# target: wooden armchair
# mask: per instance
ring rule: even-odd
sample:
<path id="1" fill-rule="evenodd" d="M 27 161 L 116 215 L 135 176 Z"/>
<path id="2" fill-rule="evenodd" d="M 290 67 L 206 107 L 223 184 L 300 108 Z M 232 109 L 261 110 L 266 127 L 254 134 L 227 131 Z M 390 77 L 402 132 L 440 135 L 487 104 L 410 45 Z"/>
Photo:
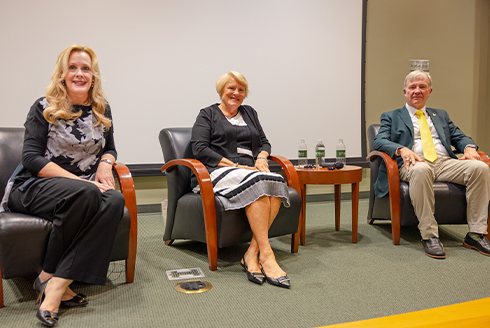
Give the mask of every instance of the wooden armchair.
<path id="1" fill-rule="evenodd" d="M 0 214 L 0 269 L 3 279 L 8 279 L 25 276 L 36 275 L 41 271 L 47 242 L 51 231 L 52 223 L 42 218 L 18 213 L 6 212 Z M 119 183 L 120 189 L 125 198 L 125 208 L 123 217 L 119 224 L 110 261 L 125 260 L 126 272 L 126 283 L 132 283 L 134 279 L 137 239 L 137 211 L 134 184 L 129 170 L 123 163 L 114 163 L 113 171 Z M 21 160 L 24 134 L 24 128 L 0 128 L 0 199 L 3 198 L 5 187 L 11 175 Z M 4 306 L 2 278 L 0 280 L 0 308 Z"/>
<path id="2" fill-rule="evenodd" d="M 392 239 L 394 245 L 400 245 L 400 232 L 401 226 L 418 226 L 418 220 L 415 214 L 409 195 L 409 186 L 408 182 L 400 181 L 397 162 L 387 154 L 383 152 L 373 150 L 373 141 L 379 130 L 381 124 L 372 124 L 367 130 L 370 153 L 367 158 L 370 163 L 370 196 L 368 214 L 367 219 L 369 224 L 373 224 L 375 220 L 391 220 L 392 230 Z M 435 209 L 435 218 L 438 224 L 467 224 L 466 213 L 466 187 L 461 185 L 448 182 L 434 182 Z M 389 183 L 389 194 L 382 198 L 376 197 L 374 193 L 374 184 L 377 178 L 381 161 L 386 165 Z M 490 166 L 490 159 L 484 152 L 478 151 L 483 161 Z"/>
<path id="3" fill-rule="evenodd" d="M 244 209 L 229 211 L 225 211 L 219 199 L 214 197 L 213 188 L 208 171 L 202 163 L 193 158 L 190 144 L 191 128 L 169 128 L 161 130 L 159 138 L 166 164 L 161 168 L 162 172 L 167 172 L 168 199 L 166 226 L 163 239 L 167 245 L 171 245 L 174 239 L 190 239 L 206 243 L 207 248 L 209 268 L 213 271 L 217 269 L 217 253 L 219 248 L 251 240 L 252 234 Z M 293 165 L 286 158 L 279 156 L 270 156 L 270 159 L 280 164 L 284 171 L 289 188 L 291 207 L 286 209 L 283 205 L 269 230 L 269 237 L 292 234 L 291 243 L 291 252 L 297 253 L 299 243 L 299 217 L 301 206 L 299 179 Z M 202 193 L 194 194 L 191 189 L 191 169 L 196 176 Z"/>

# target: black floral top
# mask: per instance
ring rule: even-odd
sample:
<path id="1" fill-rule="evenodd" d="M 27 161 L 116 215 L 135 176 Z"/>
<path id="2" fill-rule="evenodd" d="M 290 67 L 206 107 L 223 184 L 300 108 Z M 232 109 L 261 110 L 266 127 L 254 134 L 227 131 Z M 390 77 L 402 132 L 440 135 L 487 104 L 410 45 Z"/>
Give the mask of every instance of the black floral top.
<path id="1" fill-rule="evenodd" d="M 50 107 L 45 97 L 38 99 L 33 105 L 30 110 L 25 123 L 25 134 L 22 158 L 23 169 L 15 179 L 15 185 L 33 177 L 37 177 L 42 168 L 50 162 L 55 163 L 64 169 L 84 179 L 89 179 L 95 174 L 102 154 L 111 154 L 116 158 L 117 154 L 113 137 L 113 127 L 106 129 L 103 123 L 94 128 L 95 117 L 90 106 L 74 105 L 74 111 L 82 110 L 82 115 L 72 123 L 59 119 L 57 124 L 52 124 L 46 121 L 43 115 L 44 108 Z M 105 112 L 105 116 L 112 119 L 110 107 L 107 103 Z"/>

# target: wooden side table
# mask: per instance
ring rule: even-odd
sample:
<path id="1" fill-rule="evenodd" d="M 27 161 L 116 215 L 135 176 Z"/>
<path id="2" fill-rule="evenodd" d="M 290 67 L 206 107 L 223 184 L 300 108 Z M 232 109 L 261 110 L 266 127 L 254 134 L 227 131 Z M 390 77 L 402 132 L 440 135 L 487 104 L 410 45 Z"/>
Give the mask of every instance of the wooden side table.
<path id="1" fill-rule="evenodd" d="M 359 191 L 359 184 L 362 179 L 362 167 L 347 165 L 345 167 L 339 170 L 329 170 L 326 168 L 304 169 L 296 168 L 298 174 L 301 190 L 302 207 L 300 221 L 301 219 L 301 224 L 300 244 L 305 246 L 306 201 L 306 184 L 334 184 L 335 206 L 335 230 L 339 232 L 340 226 L 340 210 L 341 184 L 352 184 L 352 242 L 357 243 L 358 219 Z"/>

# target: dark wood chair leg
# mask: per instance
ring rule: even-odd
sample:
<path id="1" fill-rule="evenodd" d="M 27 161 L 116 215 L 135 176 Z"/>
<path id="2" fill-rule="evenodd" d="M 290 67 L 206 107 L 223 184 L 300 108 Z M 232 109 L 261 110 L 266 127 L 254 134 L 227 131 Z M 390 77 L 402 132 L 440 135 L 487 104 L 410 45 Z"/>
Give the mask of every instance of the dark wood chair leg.
<path id="1" fill-rule="evenodd" d="M 399 245 L 400 243 L 400 238 L 401 222 L 400 217 L 401 219 L 401 210 L 400 206 L 399 193 L 397 197 L 390 196 L 390 204 L 391 218 L 392 232 L 392 236 L 393 244 L 395 245 Z"/>
<path id="2" fill-rule="evenodd" d="M 299 248 L 300 234 L 299 230 L 297 233 L 293 234 L 292 233 L 291 242 L 291 253 L 297 253 Z"/>
<path id="3" fill-rule="evenodd" d="M 132 283 L 134 280 L 135 267 L 137 248 L 137 217 L 136 210 L 134 207 L 131 219 L 131 227 L 129 235 L 129 242 L 128 259 L 124 262 L 126 262 L 126 283 Z"/>
<path id="4" fill-rule="evenodd" d="M 125 260 L 126 276 L 126 283 L 133 283 L 134 279 L 135 265 L 135 257 L 131 258 L 133 259 L 129 259 Z"/>
<path id="5" fill-rule="evenodd" d="M 303 240 L 302 244 L 304 244 L 305 235 L 304 234 L 305 218 L 303 214 L 305 205 L 306 193 L 305 185 L 300 185 L 298 175 L 294 167 L 290 161 L 286 158 L 282 156 L 275 155 L 271 155 L 269 159 L 277 163 L 281 166 L 286 177 L 287 182 L 288 186 L 294 188 L 302 198 L 302 209 L 300 213 L 299 221 L 298 225 L 298 229 L 296 233 L 292 234 L 291 241 L 291 253 L 297 253 L 298 251 L 300 242 Z"/>
<path id="6" fill-rule="evenodd" d="M 400 204 L 400 181 L 398 168 L 396 160 L 392 158 L 385 153 L 380 151 L 373 151 L 368 155 L 367 160 L 371 160 L 378 156 L 382 158 L 386 166 L 388 177 L 389 188 L 390 208 L 391 219 L 392 229 L 392 239 L 395 246 L 400 244 L 401 211 Z"/>
<path id="7" fill-rule="evenodd" d="M 212 271 L 216 271 L 217 269 L 217 252 L 218 254 L 217 244 L 215 243 L 209 243 L 208 241 L 207 245 L 208 255 L 208 259 L 209 269 Z"/>
<path id="8" fill-rule="evenodd" d="M 137 214 L 137 207 L 134 183 L 131 173 L 125 164 L 117 162 L 113 166 L 113 171 L 119 182 L 120 190 L 125 198 L 125 205 L 128 210 L 130 217 L 129 247 L 128 254 L 128 258 L 125 262 L 126 274 L 126 283 L 132 283 L 134 280 L 135 265 L 137 249 L 137 229 L 138 225 Z"/>
<path id="9" fill-rule="evenodd" d="M 335 186 L 334 184 L 334 192 L 335 212 L 335 230 L 338 231 L 340 230 L 340 218 L 341 198 L 341 185 L 336 184 Z"/>
<path id="10" fill-rule="evenodd" d="M 490 216 L 489 219 L 487 222 L 487 239 L 489 237 L 490 233 Z"/>
<path id="11" fill-rule="evenodd" d="M 134 202 L 132 207 L 130 210 L 131 222 L 131 226 L 129 234 L 129 242 L 128 259 L 124 262 L 126 262 L 126 283 L 132 283 L 134 280 L 135 267 L 137 248 L 137 214 L 136 207 Z"/>

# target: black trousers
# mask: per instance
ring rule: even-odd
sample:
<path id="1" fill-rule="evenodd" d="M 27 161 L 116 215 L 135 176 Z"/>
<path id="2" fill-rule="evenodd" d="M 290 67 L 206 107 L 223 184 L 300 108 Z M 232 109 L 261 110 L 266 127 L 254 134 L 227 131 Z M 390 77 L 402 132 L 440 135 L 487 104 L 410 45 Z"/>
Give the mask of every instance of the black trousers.
<path id="1" fill-rule="evenodd" d="M 53 178 L 39 178 L 24 188 L 13 187 L 9 200 L 9 208 L 14 212 L 25 213 L 45 218 L 53 223 L 53 227 L 49 237 L 43 268 L 46 273 L 53 273 L 55 277 L 63 278 L 91 284 L 104 285 L 106 280 L 107 272 L 118 225 L 123 213 L 125 201 L 124 197 L 119 191 L 111 190 L 102 193 L 96 185 L 87 181 L 55 177 Z"/>

